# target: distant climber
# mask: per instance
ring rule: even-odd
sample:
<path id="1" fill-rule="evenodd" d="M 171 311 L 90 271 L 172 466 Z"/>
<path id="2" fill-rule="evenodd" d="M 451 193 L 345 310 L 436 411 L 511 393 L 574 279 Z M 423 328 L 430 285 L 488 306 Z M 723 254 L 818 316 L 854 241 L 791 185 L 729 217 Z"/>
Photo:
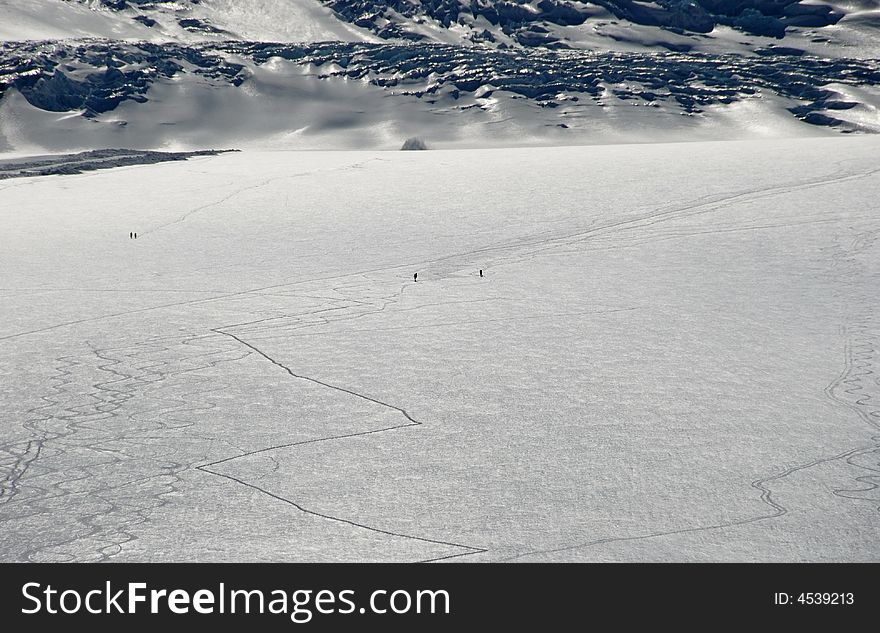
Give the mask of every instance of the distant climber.
<path id="1" fill-rule="evenodd" d="M 483 275 L 483 271 L 481 268 L 479 271 L 479 275 L 482 279 Z"/>
<path id="2" fill-rule="evenodd" d="M 418 273 L 416 271 L 413 276 L 414 282 L 417 282 Z"/>
<path id="3" fill-rule="evenodd" d="M 134 234 L 132 233 L 134 232 L 130 232 L 130 239 L 133 239 Z"/>

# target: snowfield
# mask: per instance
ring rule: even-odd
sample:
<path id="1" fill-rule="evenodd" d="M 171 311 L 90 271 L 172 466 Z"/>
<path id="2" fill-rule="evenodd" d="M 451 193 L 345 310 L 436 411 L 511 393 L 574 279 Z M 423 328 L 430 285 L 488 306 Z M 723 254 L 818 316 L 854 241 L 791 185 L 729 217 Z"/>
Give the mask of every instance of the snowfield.
<path id="1" fill-rule="evenodd" d="M 0 183 L 0 438 L 0 561 L 880 561 L 880 389 L 876 350 L 880 349 L 880 137 L 840 135 L 814 139 L 412 152 L 250 151 L 72 175 L 9 179 Z"/>

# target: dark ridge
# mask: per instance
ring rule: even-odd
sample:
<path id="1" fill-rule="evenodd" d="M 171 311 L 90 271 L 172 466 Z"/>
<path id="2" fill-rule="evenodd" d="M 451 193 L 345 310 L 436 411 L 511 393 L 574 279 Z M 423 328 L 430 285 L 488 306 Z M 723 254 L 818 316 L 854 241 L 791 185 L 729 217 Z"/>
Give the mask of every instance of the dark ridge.
<path id="1" fill-rule="evenodd" d="M 109 168 L 172 161 L 179 161 L 201 156 L 212 156 L 237 150 L 204 150 L 185 152 L 167 152 L 144 150 L 114 149 L 102 149 L 70 154 L 18 158 L 0 161 L 0 180 L 19 177 L 78 174 L 83 172 Z"/>

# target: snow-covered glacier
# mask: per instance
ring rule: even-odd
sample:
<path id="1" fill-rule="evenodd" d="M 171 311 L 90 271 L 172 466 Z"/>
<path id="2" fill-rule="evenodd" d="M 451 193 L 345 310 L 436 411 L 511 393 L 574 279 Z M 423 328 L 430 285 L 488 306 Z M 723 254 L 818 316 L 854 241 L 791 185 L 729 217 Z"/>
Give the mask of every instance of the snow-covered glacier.
<path id="1" fill-rule="evenodd" d="M 593 0 L 0 0 L 0 528 L 0 561 L 860 561 L 880 561 L 880 366 L 880 28 L 876 0 Z"/>
<path id="2" fill-rule="evenodd" d="M 9 31 L 0 47 L 0 147 L 8 151 L 59 151 L 117 147 L 202 149 L 207 144 L 302 148 L 392 148 L 413 134 L 428 137 L 435 146 L 492 146 L 516 144 L 569 144 L 817 135 L 880 131 L 880 72 L 871 47 L 862 44 L 864 31 L 847 26 L 846 11 L 829 5 L 765 4 L 761 10 L 785 28 L 773 33 L 737 25 L 728 18 L 757 12 L 729 2 L 645 5 L 636 2 L 574 3 L 329 2 L 266 0 L 244 6 L 234 1 L 170 2 L 80 2 L 73 0 L 41 0 L 43 29 L 23 23 L 20 35 Z M 61 17 L 85 27 L 59 39 L 52 23 Z M 703 26 L 661 17 L 682 14 L 709 16 Z M 478 37 L 464 26 L 485 22 L 499 33 Z M 12 2 L 0 5 L 10 20 L 24 9 Z M 547 24 L 566 29 L 567 38 L 552 36 Z M 626 30 L 629 40 L 601 30 L 607 27 Z"/>

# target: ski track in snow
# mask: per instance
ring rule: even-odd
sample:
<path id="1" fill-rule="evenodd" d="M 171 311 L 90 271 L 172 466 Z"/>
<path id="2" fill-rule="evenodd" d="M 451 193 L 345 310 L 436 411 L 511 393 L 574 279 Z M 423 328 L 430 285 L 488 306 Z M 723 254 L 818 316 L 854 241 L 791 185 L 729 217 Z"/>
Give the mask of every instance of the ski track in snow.
<path id="1" fill-rule="evenodd" d="M 321 170 L 311 170 L 269 178 L 255 184 L 237 189 L 215 201 L 198 206 L 186 212 L 176 219 L 156 226 L 139 233 L 139 239 L 156 232 L 170 227 L 185 221 L 196 213 L 218 206 L 248 191 L 260 189 L 273 182 L 313 176 L 323 172 L 335 172 L 361 168 L 366 164 L 376 161 L 380 161 L 384 159 L 371 158 L 348 165 Z"/>
<path id="2" fill-rule="evenodd" d="M 776 474 L 772 474 L 753 481 L 750 485 L 759 492 L 761 501 L 769 507 L 770 512 L 737 520 L 673 530 L 660 531 L 639 535 L 604 538 L 555 548 L 529 551 L 501 559 L 497 562 L 508 562 L 542 555 L 573 551 L 617 542 L 638 541 L 676 535 L 726 529 L 781 517 L 788 513 L 789 509 L 774 497 L 769 484 L 780 481 L 796 473 L 842 459 L 856 469 L 873 473 L 853 478 L 864 487 L 850 490 L 836 489 L 831 492 L 835 496 L 866 501 L 876 504 L 880 502 L 880 497 L 870 494 L 880 488 L 880 435 L 874 435 L 867 446 L 859 446 L 831 456 L 827 456 L 787 468 Z M 876 335 L 870 332 L 876 327 L 869 310 L 857 318 L 850 317 L 855 323 L 845 328 L 844 366 L 841 374 L 825 388 L 824 393 L 829 400 L 852 410 L 874 431 L 880 431 L 880 396 L 879 383 L 875 378 L 872 392 L 867 380 L 875 375 Z M 852 256 L 865 249 L 880 236 L 880 229 L 861 234 L 854 239 L 850 248 L 835 255 L 838 262 L 843 261 L 852 266 L 857 266 Z M 870 465 L 855 462 L 859 457 L 872 457 Z M 877 173 L 873 170 L 857 177 Z"/>
<path id="3" fill-rule="evenodd" d="M 446 545 L 467 550 L 463 553 L 427 559 L 420 562 L 434 562 L 487 551 L 481 548 L 450 542 L 385 530 L 354 521 L 308 509 L 293 500 L 282 497 L 256 485 L 230 475 L 217 471 L 215 467 L 232 460 L 278 449 L 346 438 L 358 437 L 422 425 L 419 421 L 412 417 L 405 409 L 352 390 L 327 383 L 318 379 L 296 373 L 288 367 L 254 346 L 235 335 L 220 329 L 214 329 L 217 333 L 230 337 L 236 341 L 285 371 L 295 379 L 306 380 L 330 389 L 372 402 L 395 411 L 404 417 L 406 421 L 398 425 L 363 432 L 332 436 L 299 442 L 271 446 L 195 467 L 199 470 L 222 477 L 257 490 L 275 499 L 288 504 L 305 513 L 382 534 L 412 539 L 434 544 Z"/>
<path id="4" fill-rule="evenodd" d="M 150 451 L 154 433 L 186 427 L 193 424 L 175 417 L 185 413 L 214 407 L 202 397 L 212 390 L 209 377 L 196 380 L 206 388 L 187 394 L 186 400 L 148 392 L 152 389 L 161 393 L 163 382 L 171 376 L 177 376 L 245 357 L 247 353 L 233 353 L 221 348 L 200 349 L 198 353 L 181 354 L 173 348 L 199 346 L 203 343 L 185 339 L 171 345 L 149 340 L 123 350 L 104 350 L 91 346 L 94 357 L 63 357 L 55 359 L 57 374 L 50 394 L 41 396 L 44 405 L 30 409 L 24 426 L 37 437 L 28 442 L 23 452 L 16 451 L 16 441 L 0 444 L 0 452 L 13 456 L 15 460 L 0 485 L 0 524 L 53 511 L 68 504 L 83 508 L 99 500 L 98 508 L 72 517 L 80 528 L 67 537 L 22 553 L 20 560 L 39 561 L 47 553 L 55 560 L 106 560 L 119 553 L 124 544 L 136 538 L 132 530 L 165 504 L 165 497 L 175 492 L 180 472 L 190 466 L 168 459 L 167 452 L 146 458 L 155 463 L 158 474 L 110 485 L 100 483 L 89 485 L 108 464 L 119 465 L 134 458 L 127 447 Z M 56 472 L 46 461 L 47 451 L 55 462 L 70 452 L 77 452 L 76 469 L 82 475 L 43 485 L 43 479 L 52 479 Z M 157 490 L 146 496 L 126 497 L 139 503 L 133 506 L 118 503 L 113 493 L 123 488 L 147 482 L 157 485 Z M 17 500 L 20 479 L 35 468 L 41 468 L 39 475 L 30 478 L 27 508 L 9 509 Z M 120 412 L 128 400 L 149 395 L 150 401 L 162 404 L 124 415 Z M 103 527 L 98 519 L 109 516 L 119 518 L 118 524 Z M 177 357 L 170 360 L 150 360 L 151 356 L 172 353 Z M 110 374 L 105 380 L 89 383 L 94 374 Z M 74 489 L 76 483 L 85 483 L 86 489 Z M 77 544 L 74 552 L 65 548 Z M 116 428 L 118 435 L 107 434 Z M 181 368 L 187 362 L 193 366 Z"/>

